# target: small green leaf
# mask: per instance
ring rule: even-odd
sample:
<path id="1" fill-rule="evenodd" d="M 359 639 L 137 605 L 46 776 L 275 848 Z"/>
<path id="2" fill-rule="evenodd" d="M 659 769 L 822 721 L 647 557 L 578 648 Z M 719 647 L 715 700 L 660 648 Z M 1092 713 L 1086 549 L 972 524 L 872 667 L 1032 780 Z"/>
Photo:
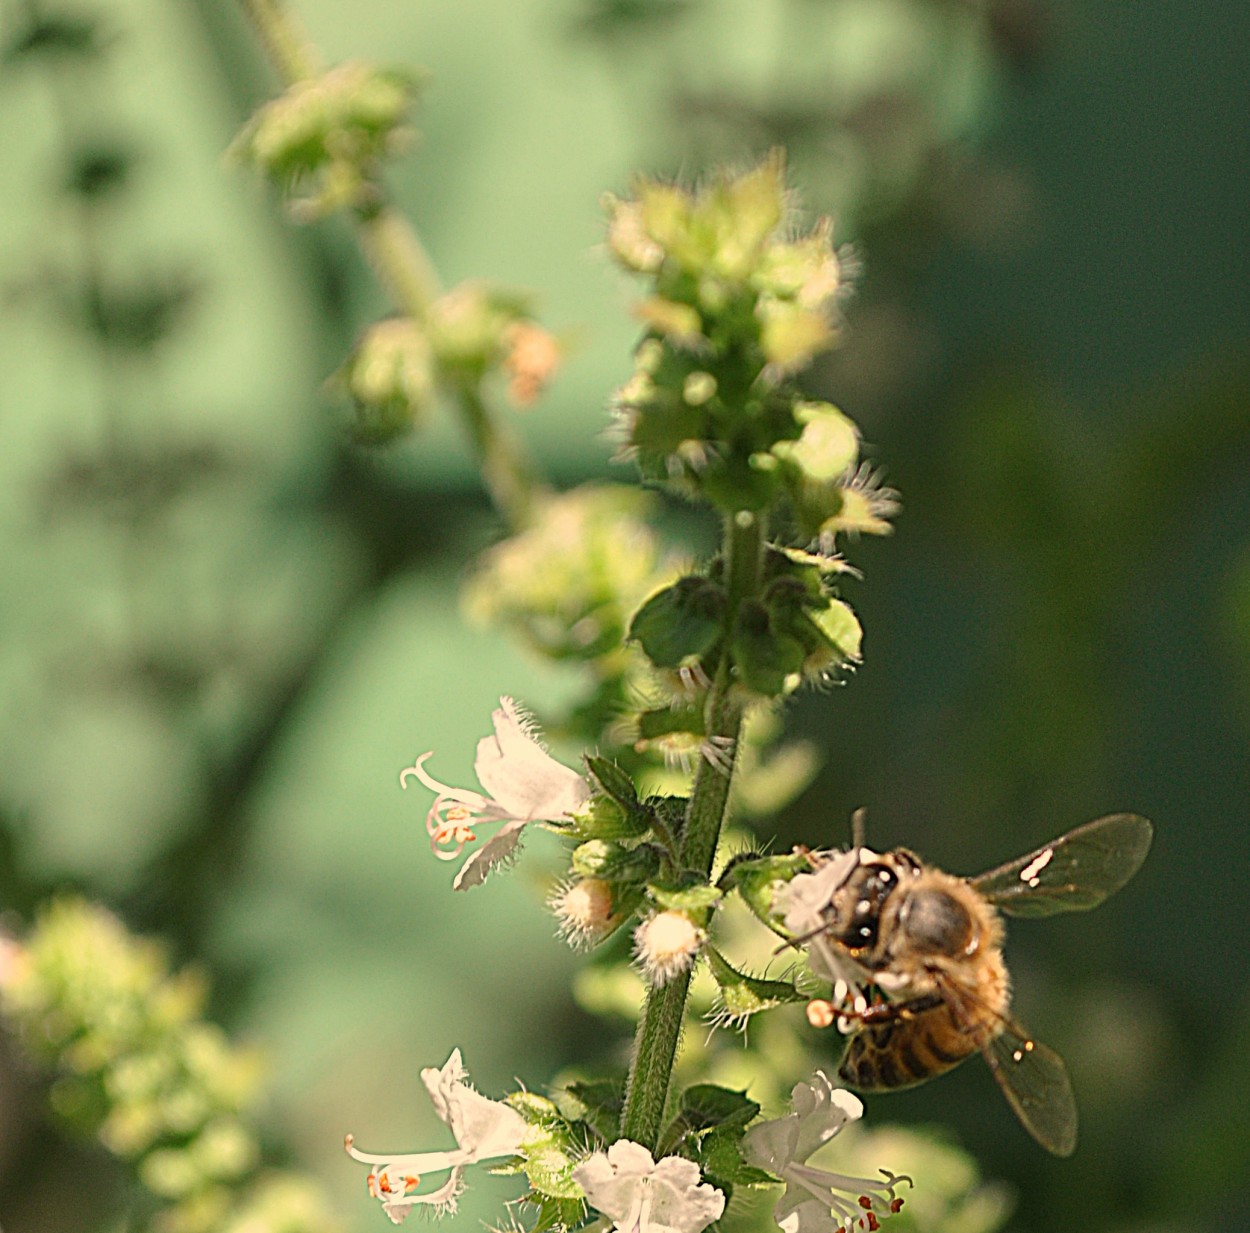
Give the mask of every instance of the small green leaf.
<path id="1" fill-rule="evenodd" d="M 565 1109 L 569 1116 L 586 1123 L 605 1144 L 612 1144 L 619 1136 L 620 1117 L 624 1106 L 624 1081 L 615 1079 L 597 1079 L 571 1082 L 563 1090 Z"/>
<path id="2" fill-rule="evenodd" d="M 527 1123 L 534 1126 L 547 1127 L 562 1126 L 564 1121 L 556 1104 L 551 1100 L 536 1093 L 522 1090 L 508 1095 L 504 1102 L 522 1116 Z"/>
<path id="3" fill-rule="evenodd" d="M 693 1129 L 701 1130 L 716 1127 L 739 1127 L 744 1129 L 760 1112 L 760 1105 L 742 1092 L 711 1083 L 694 1085 L 683 1092 L 680 1102 L 680 1117 Z"/>
<path id="4" fill-rule="evenodd" d="M 562 1199 L 534 1194 L 525 1197 L 524 1203 L 537 1209 L 537 1217 L 529 1233 L 546 1233 L 572 1229 L 584 1223 L 586 1211 L 584 1200 Z"/>

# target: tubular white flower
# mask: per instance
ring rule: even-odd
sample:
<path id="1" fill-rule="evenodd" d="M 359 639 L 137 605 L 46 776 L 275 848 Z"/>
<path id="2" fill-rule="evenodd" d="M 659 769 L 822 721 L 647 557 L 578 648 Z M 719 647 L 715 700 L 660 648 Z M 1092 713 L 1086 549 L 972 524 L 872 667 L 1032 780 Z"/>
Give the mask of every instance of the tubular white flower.
<path id="1" fill-rule="evenodd" d="M 723 1192 L 702 1180 L 696 1163 L 673 1155 L 656 1162 L 646 1147 L 622 1138 L 611 1145 L 606 1153 L 598 1151 L 573 1169 L 574 1180 L 583 1188 L 588 1204 L 611 1219 L 618 1233 L 698 1233 L 721 1216 L 726 1203 Z"/>
<path id="2" fill-rule="evenodd" d="M 399 1224 L 414 1206 L 429 1205 L 437 1215 L 453 1211 L 462 1186 L 463 1166 L 485 1160 L 515 1155 L 528 1129 L 523 1118 L 506 1104 L 486 1098 L 468 1086 L 460 1051 L 455 1049 L 441 1069 L 430 1067 L 420 1073 L 439 1118 L 452 1130 L 457 1146 L 451 1150 L 401 1154 L 373 1154 L 355 1149 L 353 1135 L 345 1136 L 345 1150 L 355 1159 L 370 1166 L 367 1182 L 369 1193 L 380 1201 L 391 1222 Z M 423 1174 L 451 1171 L 446 1181 L 432 1191 L 418 1192 Z"/>
<path id="3" fill-rule="evenodd" d="M 426 820 L 433 850 L 440 859 L 455 860 L 468 843 L 476 842 L 475 824 L 503 823 L 499 830 L 464 862 L 452 884 L 457 891 L 482 883 L 490 869 L 514 855 L 524 825 L 536 821 L 559 821 L 585 804 L 592 792 L 586 778 L 552 758 L 540 745 L 529 717 L 511 698 L 504 697 L 492 715 L 494 733 L 478 742 L 474 771 L 486 794 L 444 785 L 427 774 L 423 765 L 433 752 L 424 753 L 400 773 L 400 786 L 406 788 L 409 775 L 437 794 Z"/>
<path id="4" fill-rule="evenodd" d="M 774 1208 L 774 1218 L 784 1233 L 872 1233 L 879 1228 L 880 1220 L 898 1212 L 904 1202 L 895 1192 L 903 1181 L 911 1186 L 911 1178 L 882 1170 L 882 1180 L 856 1177 L 813 1167 L 805 1162 L 818 1149 L 863 1115 L 863 1105 L 856 1096 L 833 1085 L 824 1072 L 816 1071 L 809 1082 L 796 1084 L 792 1092 L 792 1112 L 784 1117 L 758 1123 L 747 1130 L 741 1143 L 745 1160 L 780 1177 L 787 1186 Z"/>

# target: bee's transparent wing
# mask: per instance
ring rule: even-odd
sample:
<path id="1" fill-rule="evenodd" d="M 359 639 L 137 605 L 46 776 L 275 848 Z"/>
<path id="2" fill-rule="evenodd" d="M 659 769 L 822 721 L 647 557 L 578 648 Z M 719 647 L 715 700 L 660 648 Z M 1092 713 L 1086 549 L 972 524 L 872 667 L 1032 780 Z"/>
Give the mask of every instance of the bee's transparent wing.
<path id="1" fill-rule="evenodd" d="M 1056 1053 L 1026 1035 L 1009 1020 L 982 1051 L 995 1079 L 1023 1125 L 1044 1148 L 1058 1156 L 1071 1156 L 1076 1146 L 1078 1117 L 1073 1090 L 1063 1061 Z"/>
<path id="2" fill-rule="evenodd" d="M 1112 814 L 1083 825 L 1028 854 L 969 880 L 972 887 L 1008 915 L 1039 916 L 1093 908 L 1125 884 L 1142 865 L 1153 838 L 1153 825 L 1146 819 L 1132 813 Z"/>

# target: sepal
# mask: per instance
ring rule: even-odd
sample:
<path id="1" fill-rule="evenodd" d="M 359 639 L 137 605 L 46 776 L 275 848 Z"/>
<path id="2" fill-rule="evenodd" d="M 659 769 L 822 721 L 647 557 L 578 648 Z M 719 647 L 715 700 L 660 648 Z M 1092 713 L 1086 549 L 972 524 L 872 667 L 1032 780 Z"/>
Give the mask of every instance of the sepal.
<path id="1" fill-rule="evenodd" d="M 706 578 L 691 574 L 650 597 L 635 614 L 629 630 L 629 637 L 638 642 L 653 664 L 662 668 L 676 668 L 688 661 L 700 659 L 711 651 L 722 635 L 726 598 L 723 588 Z"/>
<path id="2" fill-rule="evenodd" d="M 719 988 L 719 1004 L 713 1018 L 724 1026 L 743 1027 L 752 1015 L 790 1003 L 806 1001 L 806 996 L 798 991 L 791 982 L 755 977 L 740 971 L 731 966 L 715 947 L 707 946 L 705 950 L 709 963 L 709 968 Z"/>
<path id="3" fill-rule="evenodd" d="M 725 891 L 737 891 L 741 899 L 757 918 L 781 937 L 790 937 L 782 923 L 782 914 L 776 910 L 777 892 L 798 874 L 811 872 L 812 866 L 809 856 L 802 851 L 783 855 L 747 855 L 733 859 L 717 883 Z"/>

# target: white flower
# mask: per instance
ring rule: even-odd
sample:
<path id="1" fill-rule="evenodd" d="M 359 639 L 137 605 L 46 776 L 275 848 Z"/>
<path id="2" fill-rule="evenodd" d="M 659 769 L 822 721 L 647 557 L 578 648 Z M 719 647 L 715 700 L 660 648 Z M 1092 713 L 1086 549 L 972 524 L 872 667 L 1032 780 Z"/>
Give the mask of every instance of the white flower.
<path id="1" fill-rule="evenodd" d="M 611 1145 L 605 1153 L 598 1151 L 573 1169 L 573 1177 L 584 1190 L 588 1204 L 611 1219 L 618 1233 L 697 1233 L 719 1218 L 726 1204 L 723 1192 L 703 1181 L 696 1163 L 674 1155 L 655 1162 L 647 1148 L 624 1138 Z"/>
<path id="2" fill-rule="evenodd" d="M 535 821 L 558 821 L 582 807 L 592 794 L 584 777 L 555 760 L 542 747 L 533 732 L 532 721 L 512 699 L 504 697 L 492 716 L 495 733 L 478 742 L 474 770 L 487 795 L 447 786 L 431 778 L 422 767 L 433 751 L 423 754 L 399 775 L 402 788 L 411 774 L 438 795 L 427 816 L 427 828 L 435 854 L 443 860 L 457 859 L 466 844 L 476 841 L 473 825 L 502 822 L 501 828 L 466 860 L 453 881 L 454 890 L 481 884 L 490 869 L 513 855 L 525 824 Z"/>
<path id="3" fill-rule="evenodd" d="M 859 863 L 871 857 L 867 849 L 853 847 L 850 851 L 828 854 L 813 872 L 796 875 L 777 892 L 773 905 L 787 931 L 800 943 L 807 946 L 812 969 L 817 975 L 849 987 L 856 987 L 864 982 L 866 974 L 842 949 L 831 944 L 826 935 L 829 911 L 834 897 Z"/>
<path id="4" fill-rule="evenodd" d="M 706 933 L 682 911 L 666 910 L 651 915 L 636 928 L 634 935 L 634 951 L 648 984 L 658 988 L 690 968 L 706 940 Z"/>
<path id="5" fill-rule="evenodd" d="M 404 1154 L 373 1154 L 356 1150 L 352 1135 L 345 1136 L 345 1148 L 351 1157 L 371 1166 L 367 1181 L 370 1194 L 382 1203 L 383 1209 L 393 1223 L 399 1224 L 415 1205 L 430 1205 L 436 1214 L 453 1211 L 462 1186 L 463 1167 L 478 1161 L 515 1155 L 528 1129 L 524 1119 L 506 1104 L 486 1098 L 468 1086 L 460 1051 L 455 1049 L 441 1069 L 430 1067 L 420 1073 L 439 1118 L 452 1130 L 457 1146 L 452 1150 Z M 435 1190 L 416 1193 L 423 1174 L 450 1171 L 447 1180 Z"/>
<path id="6" fill-rule="evenodd" d="M 810 1082 L 797 1084 L 792 1091 L 792 1112 L 781 1118 L 758 1123 L 747 1130 L 742 1141 L 743 1155 L 749 1162 L 780 1177 L 787 1186 L 774 1208 L 774 1216 L 783 1233 L 853 1233 L 853 1229 L 869 1233 L 879 1228 L 880 1218 L 897 1213 L 904 1201 L 894 1193 L 902 1182 L 912 1185 L 910 1178 L 881 1170 L 883 1180 L 854 1177 L 810 1166 L 805 1162 L 817 1150 L 863 1114 L 863 1104 L 851 1093 L 834 1087 L 824 1072 L 816 1071 Z"/>

